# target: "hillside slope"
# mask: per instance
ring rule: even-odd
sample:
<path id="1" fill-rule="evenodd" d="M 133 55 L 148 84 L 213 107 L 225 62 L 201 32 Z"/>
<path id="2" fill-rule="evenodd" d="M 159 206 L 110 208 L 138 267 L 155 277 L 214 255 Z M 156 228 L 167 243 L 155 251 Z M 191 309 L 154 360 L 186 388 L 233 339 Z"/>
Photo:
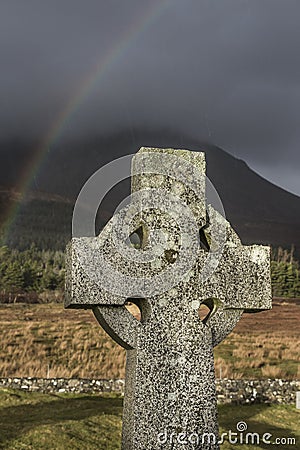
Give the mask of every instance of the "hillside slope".
<path id="1" fill-rule="evenodd" d="M 152 146 L 184 148 L 206 152 L 207 174 L 215 186 L 223 202 L 227 217 L 238 232 L 245 243 L 256 242 L 288 247 L 294 244 L 300 248 L 300 198 L 278 187 L 264 179 L 249 168 L 245 162 L 234 157 L 220 148 L 168 130 L 155 131 L 139 130 L 132 132 L 125 130 L 121 132 L 79 141 L 61 143 L 50 149 L 34 179 L 31 196 L 18 207 L 10 207 L 19 200 L 12 190 L 24 169 L 25 153 L 34 160 L 34 144 L 26 143 L 22 150 L 22 142 L 0 143 L 0 147 L 3 162 L 0 167 L 0 176 L 1 184 L 6 186 L 0 191 L 0 218 L 1 222 L 15 210 L 14 219 L 8 234 L 8 242 L 13 246 L 21 236 L 23 242 L 47 236 L 47 246 L 57 247 L 63 245 L 70 235 L 72 206 L 84 182 L 99 168 L 104 164 L 123 155 L 135 153 L 141 146 Z M 117 185 L 109 194 L 101 206 L 99 215 L 101 224 L 108 219 L 121 199 L 129 194 L 129 181 Z M 13 159 L 13 153 L 23 156 Z"/>

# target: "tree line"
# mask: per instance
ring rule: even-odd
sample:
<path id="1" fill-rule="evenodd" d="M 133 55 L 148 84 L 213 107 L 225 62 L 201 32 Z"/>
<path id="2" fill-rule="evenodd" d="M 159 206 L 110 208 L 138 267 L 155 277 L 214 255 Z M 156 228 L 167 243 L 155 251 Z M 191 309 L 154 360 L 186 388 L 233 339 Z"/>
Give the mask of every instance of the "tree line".
<path id="1" fill-rule="evenodd" d="M 11 294 L 30 293 L 40 294 L 44 292 L 56 291 L 63 292 L 64 288 L 65 266 L 65 257 L 63 251 L 47 250 L 40 250 L 33 244 L 29 249 L 22 251 L 4 246 L 0 247 L 0 296 L 2 301 L 7 301 L 8 295 L 11 299 Z M 279 297 L 300 297 L 300 273 L 299 262 L 294 259 L 294 249 L 286 250 L 279 248 L 272 251 L 271 271 L 273 295 Z"/>
<path id="2" fill-rule="evenodd" d="M 10 294 L 25 293 L 41 293 L 47 291 L 54 291 L 58 290 L 63 291 L 64 287 L 65 263 L 64 252 L 60 251 L 42 250 L 37 249 L 33 244 L 28 250 L 21 251 L 4 246 L 0 247 L 0 292 L 2 299 Z"/>
<path id="3" fill-rule="evenodd" d="M 272 286 L 273 296 L 280 297 L 286 297 L 291 298 L 300 297 L 300 273 L 299 262 L 294 258 L 295 249 L 293 245 L 290 250 L 284 249 L 280 247 L 276 249 L 272 249 L 271 274 L 272 280 Z"/>

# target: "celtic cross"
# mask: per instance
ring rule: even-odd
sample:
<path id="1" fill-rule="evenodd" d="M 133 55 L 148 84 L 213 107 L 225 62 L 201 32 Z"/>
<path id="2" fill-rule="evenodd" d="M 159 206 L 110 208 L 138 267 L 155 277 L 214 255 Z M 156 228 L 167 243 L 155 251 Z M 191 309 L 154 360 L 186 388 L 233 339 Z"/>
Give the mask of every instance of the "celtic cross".
<path id="1" fill-rule="evenodd" d="M 259 245 L 244 246 L 220 210 L 206 202 L 205 153 L 170 149 L 142 148 L 132 160 L 132 193 L 129 204 L 116 213 L 97 237 L 74 237 L 67 248 L 66 307 L 92 308 L 99 323 L 113 339 L 127 350 L 122 446 L 123 450 L 190 449 L 219 449 L 213 348 L 231 332 L 244 311 L 253 312 L 271 308 L 270 265 L 269 247 Z M 137 320 L 124 306 L 129 300 L 137 305 L 141 312 L 141 321 Z M 210 312 L 202 321 L 199 316 L 199 309 L 204 303 Z"/>

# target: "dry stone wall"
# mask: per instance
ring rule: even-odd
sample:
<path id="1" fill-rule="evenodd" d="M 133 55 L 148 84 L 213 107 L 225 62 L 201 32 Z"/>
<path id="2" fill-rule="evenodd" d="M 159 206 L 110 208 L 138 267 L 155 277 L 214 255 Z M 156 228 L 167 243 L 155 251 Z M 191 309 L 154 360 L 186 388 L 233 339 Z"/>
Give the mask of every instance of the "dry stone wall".
<path id="1" fill-rule="evenodd" d="M 292 380 L 292 381 L 277 379 L 255 380 L 248 380 L 216 379 L 216 387 L 218 403 L 250 404 L 259 403 L 268 403 L 295 404 L 296 398 L 296 392 L 300 390 L 300 380 Z M 123 379 L 112 380 L 94 379 L 76 379 L 54 378 L 29 378 L 0 378 L 0 389 L 5 388 L 20 389 L 27 392 L 60 393 L 96 393 L 109 392 L 123 394 L 125 383 Z"/>

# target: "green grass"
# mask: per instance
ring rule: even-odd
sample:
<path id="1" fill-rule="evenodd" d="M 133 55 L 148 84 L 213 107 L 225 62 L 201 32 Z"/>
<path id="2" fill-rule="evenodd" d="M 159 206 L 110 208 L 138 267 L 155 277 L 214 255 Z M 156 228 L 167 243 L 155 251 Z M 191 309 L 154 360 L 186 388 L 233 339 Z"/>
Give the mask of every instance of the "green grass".
<path id="1" fill-rule="evenodd" d="M 15 450 L 27 449 L 60 450 L 88 449 L 115 450 L 120 448 L 121 432 L 122 398 L 115 396 L 88 395 L 25 393 L 17 390 L 3 389 L 0 393 L 0 448 L 4 449 Z"/>
<path id="2" fill-rule="evenodd" d="M 116 395 L 56 394 L 27 393 L 22 391 L 9 389 L 1 389 L 0 394 L 0 448 L 11 450 L 33 449 L 40 450 L 97 450 L 120 450 L 121 432 L 122 398 Z M 247 423 L 249 432 L 256 432 L 262 435 L 267 432 L 272 434 L 272 440 L 278 437 L 296 437 L 298 441 L 298 446 L 272 446 L 271 448 L 281 449 L 288 448 L 299 449 L 299 428 L 300 411 L 295 409 L 295 405 L 258 405 L 244 406 L 222 405 L 219 409 L 220 432 L 236 431 L 236 425 L 240 420 Z M 220 448 L 224 450 L 238 449 L 247 450 L 268 449 L 270 445 L 262 444 L 258 446 L 250 445 L 233 445 L 226 441 Z"/>

